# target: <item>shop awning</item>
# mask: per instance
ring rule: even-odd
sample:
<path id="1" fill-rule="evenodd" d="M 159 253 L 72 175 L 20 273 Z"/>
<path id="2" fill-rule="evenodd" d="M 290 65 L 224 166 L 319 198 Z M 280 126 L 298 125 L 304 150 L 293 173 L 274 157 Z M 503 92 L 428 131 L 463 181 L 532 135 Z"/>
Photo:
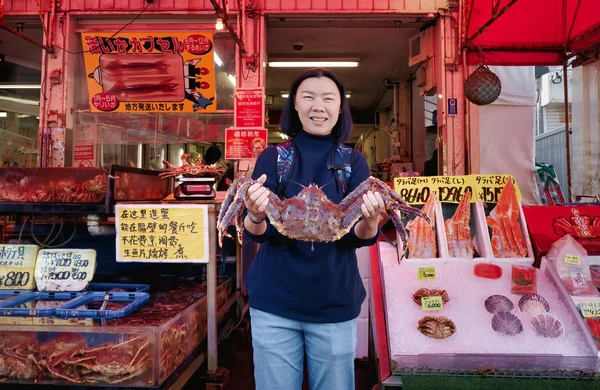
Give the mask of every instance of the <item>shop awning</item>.
<path id="1" fill-rule="evenodd" d="M 562 65 L 565 59 L 576 57 L 579 63 L 592 59 L 600 53 L 600 0 L 463 0 L 463 24 L 466 37 L 462 47 L 468 49 L 468 63 L 477 64 L 483 56 L 483 62 L 489 65 Z"/>

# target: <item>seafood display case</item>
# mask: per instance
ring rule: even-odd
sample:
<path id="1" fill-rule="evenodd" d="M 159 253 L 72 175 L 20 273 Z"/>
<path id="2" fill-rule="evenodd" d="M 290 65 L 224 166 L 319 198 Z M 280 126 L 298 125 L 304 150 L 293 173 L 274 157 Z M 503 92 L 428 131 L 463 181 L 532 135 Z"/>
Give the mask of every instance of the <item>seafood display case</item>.
<path id="1" fill-rule="evenodd" d="M 4 383 L 103 386 L 159 387 L 188 359 L 200 353 L 207 333 L 207 302 L 205 284 L 192 287 L 183 287 L 170 291 L 151 293 L 150 303 L 125 318 L 99 321 L 88 319 L 54 319 L 50 322 L 37 322 L 30 318 L 0 318 L 0 382 Z M 235 282 L 232 277 L 220 281 L 217 291 L 217 307 L 222 307 L 235 291 Z"/>
<path id="2" fill-rule="evenodd" d="M 112 213 L 114 202 L 125 200 L 139 200 L 150 201 L 163 199 L 169 192 L 169 181 L 160 179 L 158 171 L 148 170 L 115 165 L 109 165 L 103 168 L 0 168 L 0 213 L 25 213 L 38 212 L 61 213 L 95 213 L 108 214 Z"/>
<path id="3" fill-rule="evenodd" d="M 373 297 L 382 301 L 375 304 L 375 328 L 385 336 L 377 336 L 379 357 L 389 364 L 389 383 L 394 384 L 394 375 L 469 375 L 578 378 L 594 376 L 597 369 L 598 346 L 568 294 L 549 268 L 536 269 L 532 266 L 535 260 L 522 208 L 511 186 L 506 185 L 496 205 L 465 201 L 449 206 L 431 198 L 422 207 L 433 223 L 420 218 L 404 221 L 409 236 L 406 251 L 399 239 L 398 246 L 381 241 L 372 252 Z"/>

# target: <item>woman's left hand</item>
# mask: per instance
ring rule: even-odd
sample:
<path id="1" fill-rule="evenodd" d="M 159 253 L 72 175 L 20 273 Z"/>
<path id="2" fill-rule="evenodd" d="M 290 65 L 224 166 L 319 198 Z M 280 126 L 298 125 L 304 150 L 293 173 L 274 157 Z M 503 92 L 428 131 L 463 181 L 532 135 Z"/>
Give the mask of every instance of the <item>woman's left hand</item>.
<path id="1" fill-rule="evenodd" d="M 362 220 L 371 228 L 377 228 L 379 220 L 380 212 L 386 209 L 382 198 L 380 194 L 381 193 L 369 191 L 363 195 L 363 203 L 361 206 L 362 216 Z"/>

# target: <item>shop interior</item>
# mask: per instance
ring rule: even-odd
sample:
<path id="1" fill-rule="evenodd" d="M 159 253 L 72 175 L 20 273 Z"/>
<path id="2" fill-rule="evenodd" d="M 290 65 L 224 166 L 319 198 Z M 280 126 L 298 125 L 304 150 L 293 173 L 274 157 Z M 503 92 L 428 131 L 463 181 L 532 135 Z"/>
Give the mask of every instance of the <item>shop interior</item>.
<path id="1" fill-rule="evenodd" d="M 41 78 L 42 56 L 42 48 L 22 39 L 15 45 L 15 37 L 7 31 L 0 30 L 0 165 L 15 167 L 36 167 Z M 6 17 L 5 23 L 39 42 L 43 41 L 43 31 L 40 19 L 21 17 L 17 19 Z"/>
<path id="2" fill-rule="evenodd" d="M 330 66 L 344 82 L 355 125 L 352 138 L 348 143 L 364 154 L 376 176 L 385 180 L 392 180 L 391 162 L 402 164 L 402 170 L 424 173 L 425 161 L 430 160 L 435 146 L 436 130 L 433 122 L 436 108 L 435 88 L 426 88 L 432 81 L 432 73 L 426 73 L 424 63 L 408 61 L 411 55 L 417 58 L 424 45 L 413 39 L 432 25 L 427 17 L 396 16 L 367 18 L 341 17 L 324 17 L 266 18 L 267 63 L 265 97 L 267 110 L 265 116 L 270 145 L 286 140 L 279 130 L 279 119 L 291 82 L 305 67 L 280 68 L 271 65 L 281 61 L 348 61 L 357 63 L 356 67 L 341 68 Z M 189 153 L 192 159 L 202 156 L 212 144 L 223 150 L 224 129 L 233 126 L 233 93 L 236 80 L 235 42 L 228 32 L 214 30 L 217 112 L 206 115 L 91 113 L 89 106 L 83 55 L 73 56 L 76 78 L 73 129 L 67 129 L 67 150 L 64 166 L 100 166 L 115 164 L 151 169 L 163 169 L 162 159 L 180 166 L 182 153 Z M 2 56 L 0 78 L 0 161 L 4 166 L 36 166 L 42 48 L 24 40 L 18 45 L 8 45 L 13 39 L 8 32 L 0 31 L 0 52 Z M 7 20 L 14 28 L 41 42 L 44 34 L 40 19 L 20 17 Z M 74 143 L 89 142 L 95 145 L 94 161 L 82 163 L 73 160 Z M 77 21 L 74 50 L 81 50 L 80 33 L 96 26 L 97 21 L 82 19 Z M 106 20 L 105 25 L 118 27 L 121 20 Z M 214 29 L 213 20 L 199 23 Z"/>

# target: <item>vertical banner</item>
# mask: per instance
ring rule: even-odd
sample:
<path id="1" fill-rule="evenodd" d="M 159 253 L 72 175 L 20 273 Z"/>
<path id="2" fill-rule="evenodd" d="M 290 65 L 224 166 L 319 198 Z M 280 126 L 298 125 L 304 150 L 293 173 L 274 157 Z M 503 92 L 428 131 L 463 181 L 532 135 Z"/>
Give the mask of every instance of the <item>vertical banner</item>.
<path id="1" fill-rule="evenodd" d="M 263 128 L 265 122 L 264 115 L 265 111 L 264 90 L 263 88 L 237 88 L 235 94 L 235 116 L 234 128 Z"/>
<path id="2" fill-rule="evenodd" d="M 261 152 L 266 148 L 267 142 L 267 129 L 236 129 L 225 129 L 225 159 L 256 159 Z"/>
<path id="3" fill-rule="evenodd" d="M 199 113 L 216 111 L 216 90 L 214 68 L 214 47 L 212 33 L 206 32 L 193 33 L 173 32 L 120 33 L 115 38 L 113 33 L 83 32 L 82 39 L 91 112 L 124 112 Z"/>

